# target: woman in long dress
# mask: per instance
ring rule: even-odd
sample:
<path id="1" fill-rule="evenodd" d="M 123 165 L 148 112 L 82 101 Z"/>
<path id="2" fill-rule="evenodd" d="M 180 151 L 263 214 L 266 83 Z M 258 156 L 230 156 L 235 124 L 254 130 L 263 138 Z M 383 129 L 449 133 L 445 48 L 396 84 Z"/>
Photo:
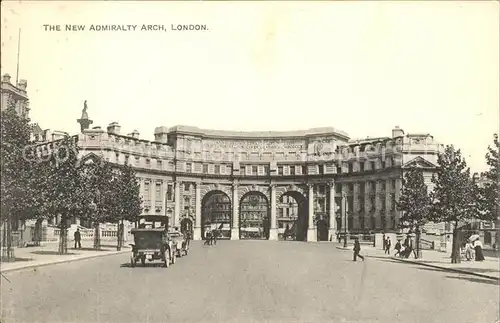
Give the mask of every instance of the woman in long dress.
<path id="1" fill-rule="evenodd" d="M 480 240 L 478 239 L 474 241 L 475 257 L 475 261 L 483 261 L 485 260 L 482 249 L 482 244 Z"/>

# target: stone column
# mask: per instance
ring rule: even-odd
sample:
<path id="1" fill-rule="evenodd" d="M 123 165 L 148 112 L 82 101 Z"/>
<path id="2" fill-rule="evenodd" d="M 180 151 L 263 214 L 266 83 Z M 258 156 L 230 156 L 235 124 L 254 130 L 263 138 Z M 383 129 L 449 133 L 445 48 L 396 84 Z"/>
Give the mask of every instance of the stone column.
<path id="1" fill-rule="evenodd" d="M 376 180 L 375 183 L 375 209 L 376 223 L 376 227 L 384 229 L 382 226 L 382 221 L 380 213 L 381 206 L 380 203 L 380 184 L 379 180 Z"/>
<path id="2" fill-rule="evenodd" d="M 314 221 L 314 185 L 312 184 L 308 184 L 308 224 L 307 237 L 307 241 L 317 241 L 316 228 L 315 230 Z"/>
<path id="3" fill-rule="evenodd" d="M 181 212 L 180 206 L 181 208 L 180 197 L 180 193 L 182 182 L 176 180 L 175 184 L 174 195 L 175 203 L 174 212 L 174 216 L 172 220 L 172 226 L 174 227 L 179 226 L 180 216 Z"/>
<path id="4" fill-rule="evenodd" d="M 201 209 L 201 183 L 195 183 L 195 222 L 194 226 L 193 239 L 196 240 L 200 240 L 202 239 L 201 232 L 202 232 L 201 227 L 202 218 Z"/>
<path id="5" fill-rule="evenodd" d="M 385 183 L 385 214 L 381 215 L 384 216 L 386 220 L 387 231 L 394 231 L 394 228 L 392 228 L 391 217 L 392 213 L 391 208 L 391 191 L 392 193 L 391 184 L 391 180 L 386 180 Z"/>
<path id="6" fill-rule="evenodd" d="M 336 216 L 335 189 L 335 183 L 333 179 L 328 185 L 329 185 L 329 232 L 329 237 L 333 238 L 330 240 L 335 241 L 336 239 L 336 230 L 337 232 L 336 223 Z"/>
<path id="7" fill-rule="evenodd" d="M 278 236 L 276 212 L 276 185 L 271 183 L 270 188 L 270 200 L 271 198 L 270 205 L 271 210 L 270 219 L 270 225 L 269 240 L 278 240 Z"/>
<path id="8" fill-rule="evenodd" d="M 157 182 L 155 179 L 151 179 L 150 182 L 150 190 L 151 208 L 151 212 L 152 214 L 156 214 L 156 198 L 155 200 L 156 194 L 156 186 Z"/>
<path id="9" fill-rule="evenodd" d="M 232 194 L 232 221 L 231 236 L 231 240 L 239 240 L 239 201 L 238 188 L 238 184 L 234 183 L 233 182 L 232 189 L 233 189 Z"/>

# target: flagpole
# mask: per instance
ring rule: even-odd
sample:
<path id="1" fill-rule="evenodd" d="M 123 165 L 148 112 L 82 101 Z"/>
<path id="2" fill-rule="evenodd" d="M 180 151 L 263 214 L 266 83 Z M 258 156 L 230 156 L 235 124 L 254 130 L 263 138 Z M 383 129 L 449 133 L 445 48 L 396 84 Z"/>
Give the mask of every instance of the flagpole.
<path id="1" fill-rule="evenodd" d="M 20 44 L 21 28 L 19 28 L 18 40 L 18 44 L 17 59 L 17 63 L 16 80 L 16 85 L 15 83 L 16 87 L 18 83 L 19 70 L 19 66 L 20 52 Z"/>

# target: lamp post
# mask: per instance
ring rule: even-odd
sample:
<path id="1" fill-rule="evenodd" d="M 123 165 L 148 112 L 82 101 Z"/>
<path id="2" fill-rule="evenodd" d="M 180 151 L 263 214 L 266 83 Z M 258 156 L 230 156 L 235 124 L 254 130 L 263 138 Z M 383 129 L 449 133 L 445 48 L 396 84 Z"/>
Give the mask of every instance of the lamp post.
<path id="1" fill-rule="evenodd" d="M 342 197 L 344 201 L 343 209 L 344 215 L 344 248 L 347 248 L 347 223 L 348 225 L 347 216 L 347 197 L 345 193 L 342 193 Z"/>

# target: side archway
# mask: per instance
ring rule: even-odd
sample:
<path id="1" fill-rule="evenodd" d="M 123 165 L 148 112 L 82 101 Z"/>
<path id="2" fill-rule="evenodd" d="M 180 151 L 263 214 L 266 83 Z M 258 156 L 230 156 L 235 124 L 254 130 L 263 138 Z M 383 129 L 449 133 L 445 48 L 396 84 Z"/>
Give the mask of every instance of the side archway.
<path id="1" fill-rule="evenodd" d="M 240 200 L 239 207 L 239 238 L 243 240 L 248 239 L 254 239 L 258 240 L 269 239 L 270 219 L 270 204 L 266 195 L 258 191 L 251 191 L 244 194 Z"/>
<path id="2" fill-rule="evenodd" d="M 301 193 L 297 191 L 289 191 L 284 192 L 278 199 L 277 224 L 284 240 L 303 241 L 307 241 L 308 217 L 308 207 L 307 198 Z"/>
<path id="3" fill-rule="evenodd" d="M 201 209 L 202 239 L 205 240 L 207 231 L 217 231 L 219 239 L 230 239 L 231 235 L 232 204 L 228 194 L 220 190 L 212 190 L 205 194 L 201 202 L 202 210 Z"/>
<path id="4" fill-rule="evenodd" d="M 193 227 L 193 223 L 192 219 L 188 217 L 184 217 L 181 221 L 180 224 L 180 228 L 181 232 L 185 235 L 190 235 L 188 236 L 193 237 L 193 233 L 194 228 Z"/>

